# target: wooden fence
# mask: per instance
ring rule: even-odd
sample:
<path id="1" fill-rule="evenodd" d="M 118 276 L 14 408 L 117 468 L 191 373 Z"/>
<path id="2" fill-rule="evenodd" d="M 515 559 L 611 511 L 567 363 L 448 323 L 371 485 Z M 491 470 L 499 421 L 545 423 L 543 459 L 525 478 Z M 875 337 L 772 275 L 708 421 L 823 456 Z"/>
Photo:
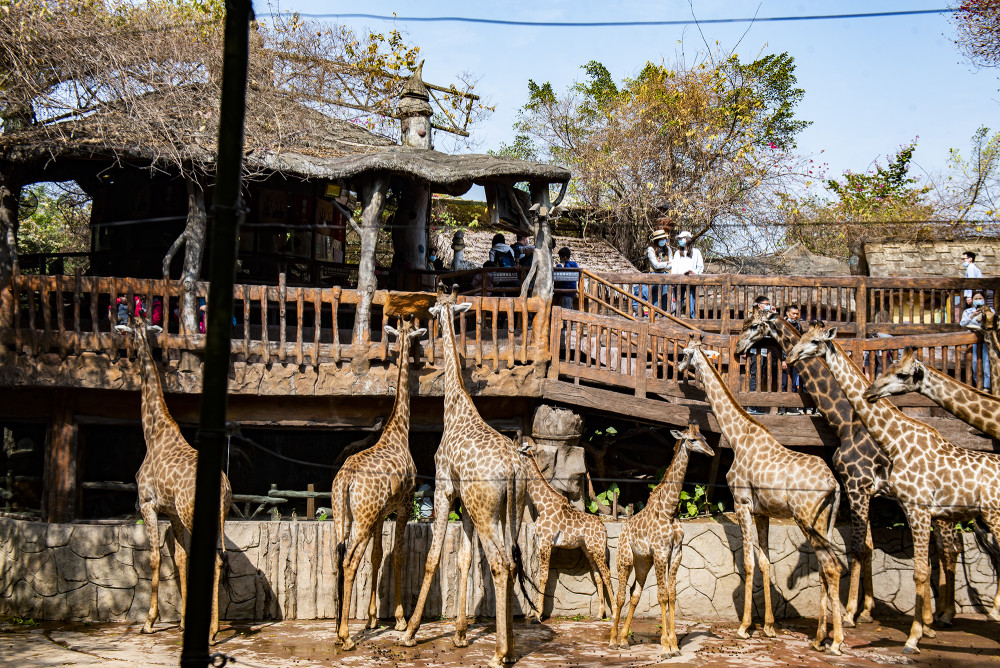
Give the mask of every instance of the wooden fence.
<path id="1" fill-rule="evenodd" d="M 550 339 L 552 362 L 548 372 L 550 379 L 564 378 L 632 391 L 636 397 L 643 398 L 650 394 L 687 399 L 692 398 L 690 387 L 682 381 L 676 370 L 692 331 L 673 323 L 659 324 L 555 307 L 552 314 Z M 845 350 L 862 365 L 872 380 L 907 346 L 918 346 L 918 353 L 925 362 L 971 385 L 982 387 L 982 355 L 973 355 L 973 348 L 982 341 L 976 333 L 962 331 L 956 332 L 869 339 L 849 338 L 843 341 Z M 714 359 L 716 366 L 735 397 L 742 405 L 800 407 L 811 405 L 804 390 L 782 391 L 781 350 L 771 347 L 766 355 L 757 354 L 740 359 L 734 354 L 737 335 L 705 333 L 703 339 L 704 348 L 720 353 Z M 899 397 L 898 405 L 928 405 L 922 397 Z M 749 386 L 751 368 L 758 382 L 753 390 Z"/>
<path id="2" fill-rule="evenodd" d="M 119 295 L 131 306 L 134 294 L 140 296 L 150 317 L 154 302 L 161 304 L 163 333 L 150 338 L 153 346 L 161 349 L 164 356 L 181 351 L 200 352 L 205 346 L 205 334 L 185 329 L 177 316 L 184 289 L 179 281 L 104 277 L 21 275 L 14 278 L 13 328 L 0 332 L 0 342 L 32 357 L 54 353 L 63 358 L 85 352 L 107 353 L 115 360 L 126 348 L 127 340 L 113 331 L 112 315 Z M 394 293 L 378 290 L 373 297 L 371 341 L 352 341 L 358 291 L 339 288 L 288 287 L 282 278 L 277 286 L 234 285 L 234 313 L 231 348 L 234 360 L 268 363 L 276 362 L 309 365 L 339 362 L 361 348 L 370 360 L 387 360 L 391 343 L 382 328 L 396 320 L 384 307 Z M 533 324 L 545 302 L 535 298 L 487 297 L 461 297 L 473 306 L 460 320 L 456 333 L 458 344 L 470 361 L 497 369 L 533 363 L 536 358 Z M 443 356 L 436 320 L 421 324 L 418 317 L 418 326 L 430 326 L 430 339 L 413 352 L 417 360 L 432 364 Z M 197 298 L 207 298 L 208 283 L 198 283 L 194 289 Z"/>

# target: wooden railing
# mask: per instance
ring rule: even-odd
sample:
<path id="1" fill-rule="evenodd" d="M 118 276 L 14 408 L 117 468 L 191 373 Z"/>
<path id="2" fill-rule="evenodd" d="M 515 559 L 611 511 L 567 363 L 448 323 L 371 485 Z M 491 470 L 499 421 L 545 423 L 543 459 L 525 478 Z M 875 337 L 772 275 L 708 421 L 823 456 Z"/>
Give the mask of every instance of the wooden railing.
<path id="1" fill-rule="evenodd" d="M 19 275 L 13 279 L 14 298 L 11 329 L 0 330 L 0 342 L 21 354 L 69 356 L 88 352 L 105 353 L 116 359 L 124 352 L 131 355 L 126 339 L 113 332 L 113 306 L 121 294 L 131 306 L 134 294 L 140 296 L 150 318 L 154 301 L 162 304 L 163 332 L 150 339 L 165 357 L 178 352 L 201 352 L 205 345 L 205 334 L 184 329 L 178 315 L 184 289 L 179 281 L 78 276 Z M 230 343 L 234 360 L 268 363 L 277 362 L 310 365 L 337 363 L 361 350 L 369 359 L 387 360 L 391 344 L 382 327 L 396 320 L 383 306 L 394 292 L 376 291 L 373 301 L 370 341 L 352 341 L 358 291 L 339 288 L 293 287 L 280 280 L 278 286 L 234 285 L 234 321 Z M 545 305 L 539 298 L 461 297 L 473 305 L 460 319 L 456 334 L 466 358 L 494 370 L 535 363 L 534 321 Z M 418 326 L 429 326 L 431 338 L 412 352 L 419 360 L 432 365 L 443 357 L 437 323 L 417 320 Z M 195 297 L 207 298 L 208 283 L 195 285 Z"/>
<path id="2" fill-rule="evenodd" d="M 800 306 L 802 320 L 820 319 L 841 327 L 842 333 L 864 338 L 880 333 L 895 335 L 959 330 L 957 319 L 966 290 L 981 290 L 987 292 L 987 303 L 996 308 L 1000 279 L 840 277 L 759 276 L 730 274 L 681 276 L 655 273 L 613 274 L 582 271 L 577 302 L 585 312 L 608 315 L 627 313 L 648 315 L 655 312 L 649 307 L 662 295 L 659 310 L 676 315 L 703 331 L 733 333 L 738 331 L 758 295 L 766 295 L 774 307 L 782 310 L 788 305 Z M 694 317 L 690 316 L 690 298 L 694 299 Z"/>
<path id="3" fill-rule="evenodd" d="M 698 398 L 689 384 L 682 383 L 676 368 L 692 331 L 673 324 L 655 324 L 642 320 L 633 320 L 555 307 L 552 314 L 550 340 L 552 361 L 548 372 L 551 379 L 562 378 L 630 391 L 641 399 L 651 394 L 687 399 Z M 941 334 L 909 335 L 886 338 L 843 340 L 848 353 L 863 366 L 868 376 L 873 379 L 907 346 L 916 346 L 923 361 L 977 388 L 983 386 L 982 354 L 977 355 L 973 366 L 973 347 L 982 341 L 976 333 L 962 331 Z M 737 335 L 703 334 L 703 348 L 720 353 L 714 358 L 716 366 L 739 402 L 748 406 L 781 406 L 792 408 L 812 405 L 803 390 L 782 392 L 781 350 L 771 347 L 767 356 L 757 355 L 739 359 L 734 353 Z M 902 397 L 899 404 L 926 405 L 922 397 Z M 757 386 L 752 392 L 749 387 L 750 365 L 756 365 Z"/>

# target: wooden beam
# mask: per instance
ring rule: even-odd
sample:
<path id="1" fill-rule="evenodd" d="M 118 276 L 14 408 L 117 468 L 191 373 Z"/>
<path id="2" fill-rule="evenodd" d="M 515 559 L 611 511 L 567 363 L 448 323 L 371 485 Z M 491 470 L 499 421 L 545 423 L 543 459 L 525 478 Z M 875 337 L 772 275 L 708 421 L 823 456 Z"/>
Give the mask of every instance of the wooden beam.
<path id="1" fill-rule="evenodd" d="M 72 402 L 66 393 L 58 393 L 52 423 L 49 428 L 46 442 L 43 477 L 43 516 L 46 521 L 52 523 L 69 522 L 76 518 L 78 510 L 76 501 L 78 497 L 77 489 L 78 427 L 74 420 Z"/>

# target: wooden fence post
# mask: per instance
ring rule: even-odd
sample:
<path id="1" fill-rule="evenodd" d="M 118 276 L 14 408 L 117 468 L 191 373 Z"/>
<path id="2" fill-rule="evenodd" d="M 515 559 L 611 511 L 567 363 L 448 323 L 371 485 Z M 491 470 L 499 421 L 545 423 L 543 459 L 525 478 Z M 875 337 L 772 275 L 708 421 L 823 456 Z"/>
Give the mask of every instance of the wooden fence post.
<path id="1" fill-rule="evenodd" d="M 857 331 L 857 338 L 862 339 L 866 338 L 867 332 L 867 315 L 868 301 L 867 297 L 868 281 L 867 277 L 859 277 L 858 285 L 856 289 L 855 310 L 855 316 Z"/>
<path id="2" fill-rule="evenodd" d="M 647 385 L 646 368 L 647 353 L 650 339 L 649 334 L 649 320 L 640 320 L 635 360 L 635 371 L 636 375 L 635 386 L 635 395 L 639 398 L 645 398 Z"/>

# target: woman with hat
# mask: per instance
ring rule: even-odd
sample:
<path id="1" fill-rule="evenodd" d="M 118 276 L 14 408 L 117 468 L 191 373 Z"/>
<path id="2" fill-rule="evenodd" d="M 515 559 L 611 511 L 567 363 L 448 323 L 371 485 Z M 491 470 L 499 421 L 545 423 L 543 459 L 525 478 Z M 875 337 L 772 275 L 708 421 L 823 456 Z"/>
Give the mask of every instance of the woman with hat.
<path id="1" fill-rule="evenodd" d="M 668 238 L 666 232 L 662 229 L 655 229 L 650 235 L 650 244 L 647 248 L 646 255 L 649 262 L 649 273 L 667 273 L 670 268 L 670 258 L 671 250 L 667 243 Z M 666 285 L 654 285 L 650 297 L 650 285 L 644 284 L 640 286 L 642 298 L 651 302 L 655 307 L 661 303 L 661 296 L 665 296 Z M 638 287 L 635 293 L 638 297 L 639 292 Z"/>
<path id="2" fill-rule="evenodd" d="M 669 263 L 670 273 L 674 275 L 687 275 L 702 274 L 704 270 L 704 263 L 702 255 L 699 249 L 693 247 L 692 233 L 685 230 L 677 234 L 678 249 L 671 255 Z M 671 312 L 676 312 L 683 298 L 687 297 L 690 318 L 694 318 L 696 309 L 695 285 L 683 286 L 674 285 L 672 289 L 672 299 Z"/>

